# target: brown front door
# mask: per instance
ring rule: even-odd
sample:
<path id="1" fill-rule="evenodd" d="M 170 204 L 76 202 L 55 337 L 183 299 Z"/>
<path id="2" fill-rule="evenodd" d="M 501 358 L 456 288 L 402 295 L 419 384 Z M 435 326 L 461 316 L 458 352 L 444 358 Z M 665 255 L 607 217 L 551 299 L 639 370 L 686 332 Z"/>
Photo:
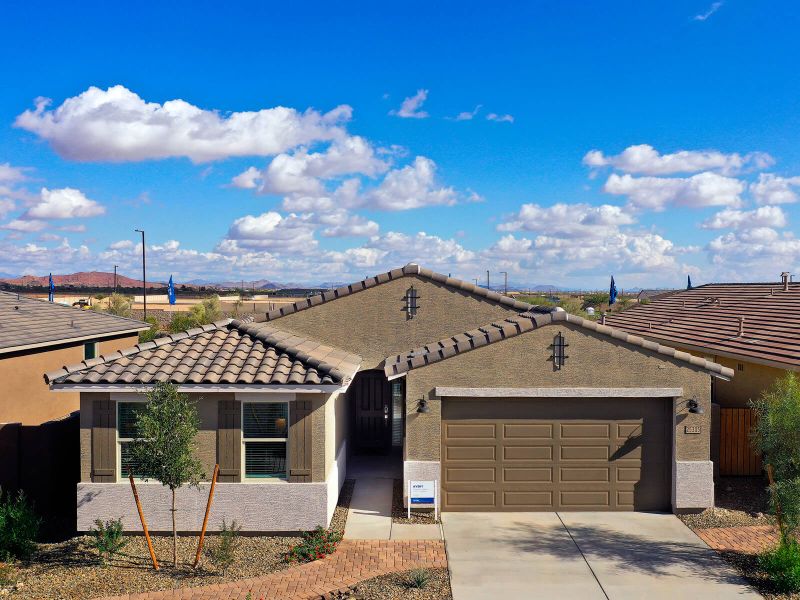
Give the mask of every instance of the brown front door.
<path id="1" fill-rule="evenodd" d="M 356 451 L 388 452 L 391 445 L 391 388 L 382 371 L 359 371 L 351 385 L 350 393 L 353 399 L 355 432 L 354 439 Z"/>
<path id="2" fill-rule="evenodd" d="M 442 408 L 442 509 L 453 511 L 669 510 L 670 505 L 672 400 L 663 398 L 553 399 L 446 398 Z"/>

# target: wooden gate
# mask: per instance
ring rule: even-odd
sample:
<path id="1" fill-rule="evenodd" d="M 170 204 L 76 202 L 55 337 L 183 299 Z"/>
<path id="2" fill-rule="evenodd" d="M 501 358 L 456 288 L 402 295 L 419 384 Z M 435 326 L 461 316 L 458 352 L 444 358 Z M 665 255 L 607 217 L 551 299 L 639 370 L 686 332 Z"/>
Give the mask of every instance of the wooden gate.
<path id="1" fill-rule="evenodd" d="M 750 444 L 750 432 L 755 420 L 755 412 L 749 408 L 720 408 L 720 439 L 719 474 L 723 476 L 757 476 L 762 474 L 762 465 L 760 455 L 753 451 Z"/>

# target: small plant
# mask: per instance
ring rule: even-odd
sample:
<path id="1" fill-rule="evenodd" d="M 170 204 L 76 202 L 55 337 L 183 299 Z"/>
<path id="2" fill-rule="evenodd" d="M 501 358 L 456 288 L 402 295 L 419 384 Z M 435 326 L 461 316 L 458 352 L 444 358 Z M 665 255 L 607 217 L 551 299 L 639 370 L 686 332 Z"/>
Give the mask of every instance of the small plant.
<path id="1" fill-rule="evenodd" d="M 147 342 L 152 341 L 157 337 L 160 332 L 158 321 L 155 317 L 150 316 L 145 319 L 146 322 L 150 324 L 150 329 L 143 331 L 139 333 L 139 343 L 143 343 Z"/>
<path id="2" fill-rule="evenodd" d="M 240 544 L 239 534 L 241 527 L 237 525 L 236 520 L 232 521 L 229 526 L 223 518 L 221 531 L 220 530 L 218 543 L 208 549 L 208 553 L 212 563 L 222 571 L 224 576 L 228 568 L 236 561 L 236 553 Z"/>
<path id="3" fill-rule="evenodd" d="M 340 533 L 325 529 L 319 526 L 314 531 L 303 533 L 303 541 L 299 544 L 291 548 L 287 553 L 285 558 L 287 562 L 310 562 L 322 558 L 334 552 L 338 543 L 342 537 Z"/>
<path id="4" fill-rule="evenodd" d="M 17 571 L 13 565 L 0 562 L 0 589 L 14 586 L 17 582 Z"/>
<path id="5" fill-rule="evenodd" d="M 800 543 L 794 539 L 789 539 L 781 542 L 777 548 L 768 551 L 759 556 L 759 566 L 766 572 L 776 588 L 782 592 L 791 593 L 800 591 Z"/>
<path id="6" fill-rule="evenodd" d="M 90 530 L 94 538 L 93 545 L 97 549 L 101 564 L 103 565 L 129 543 L 123 537 L 123 527 L 121 519 L 109 520 L 104 522 L 98 518 L 95 522 L 97 528 Z"/>
<path id="7" fill-rule="evenodd" d="M 410 572 L 406 581 L 407 588 L 424 589 L 429 583 L 431 579 L 431 574 L 427 569 L 423 569 L 415 569 Z"/>
<path id="8" fill-rule="evenodd" d="M 9 560 L 13 558 L 23 559 L 29 557 L 37 547 L 35 541 L 41 524 L 41 519 L 36 515 L 24 492 L 20 491 L 15 498 L 0 491 L 0 560 Z"/>

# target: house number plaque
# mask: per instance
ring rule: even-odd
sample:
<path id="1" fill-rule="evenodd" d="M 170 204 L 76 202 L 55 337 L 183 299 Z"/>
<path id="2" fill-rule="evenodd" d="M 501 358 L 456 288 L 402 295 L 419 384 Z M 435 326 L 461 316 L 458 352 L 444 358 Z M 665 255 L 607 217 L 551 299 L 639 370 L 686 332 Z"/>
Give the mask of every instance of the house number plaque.
<path id="1" fill-rule="evenodd" d="M 699 434 L 701 433 L 702 427 L 699 425 L 692 426 L 686 425 L 685 428 L 685 434 Z"/>

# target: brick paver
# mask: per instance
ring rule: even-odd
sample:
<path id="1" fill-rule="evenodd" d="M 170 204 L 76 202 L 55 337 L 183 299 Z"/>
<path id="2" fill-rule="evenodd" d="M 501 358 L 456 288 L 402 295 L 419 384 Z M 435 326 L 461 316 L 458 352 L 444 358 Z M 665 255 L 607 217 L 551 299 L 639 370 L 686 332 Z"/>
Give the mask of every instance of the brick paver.
<path id="1" fill-rule="evenodd" d="M 714 528 L 695 530 L 696 534 L 713 549 L 719 551 L 732 551 L 749 554 L 757 554 L 778 543 L 778 532 L 773 526 L 741 526 L 738 527 Z"/>
<path id="2" fill-rule="evenodd" d="M 323 598 L 337 591 L 344 591 L 361 581 L 380 575 L 422 567 L 431 568 L 443 567 L 447 565 L 443 541 L 433 540 L 394 541 L 384 540 L 342 540 L 335 553 L 323 559 L 289 568 L 266 576 L 207 586 L 109 597 L 104 600 L 244 600 L 250 591 L 254 600 L 268 599 L 303 600 Z"/>

